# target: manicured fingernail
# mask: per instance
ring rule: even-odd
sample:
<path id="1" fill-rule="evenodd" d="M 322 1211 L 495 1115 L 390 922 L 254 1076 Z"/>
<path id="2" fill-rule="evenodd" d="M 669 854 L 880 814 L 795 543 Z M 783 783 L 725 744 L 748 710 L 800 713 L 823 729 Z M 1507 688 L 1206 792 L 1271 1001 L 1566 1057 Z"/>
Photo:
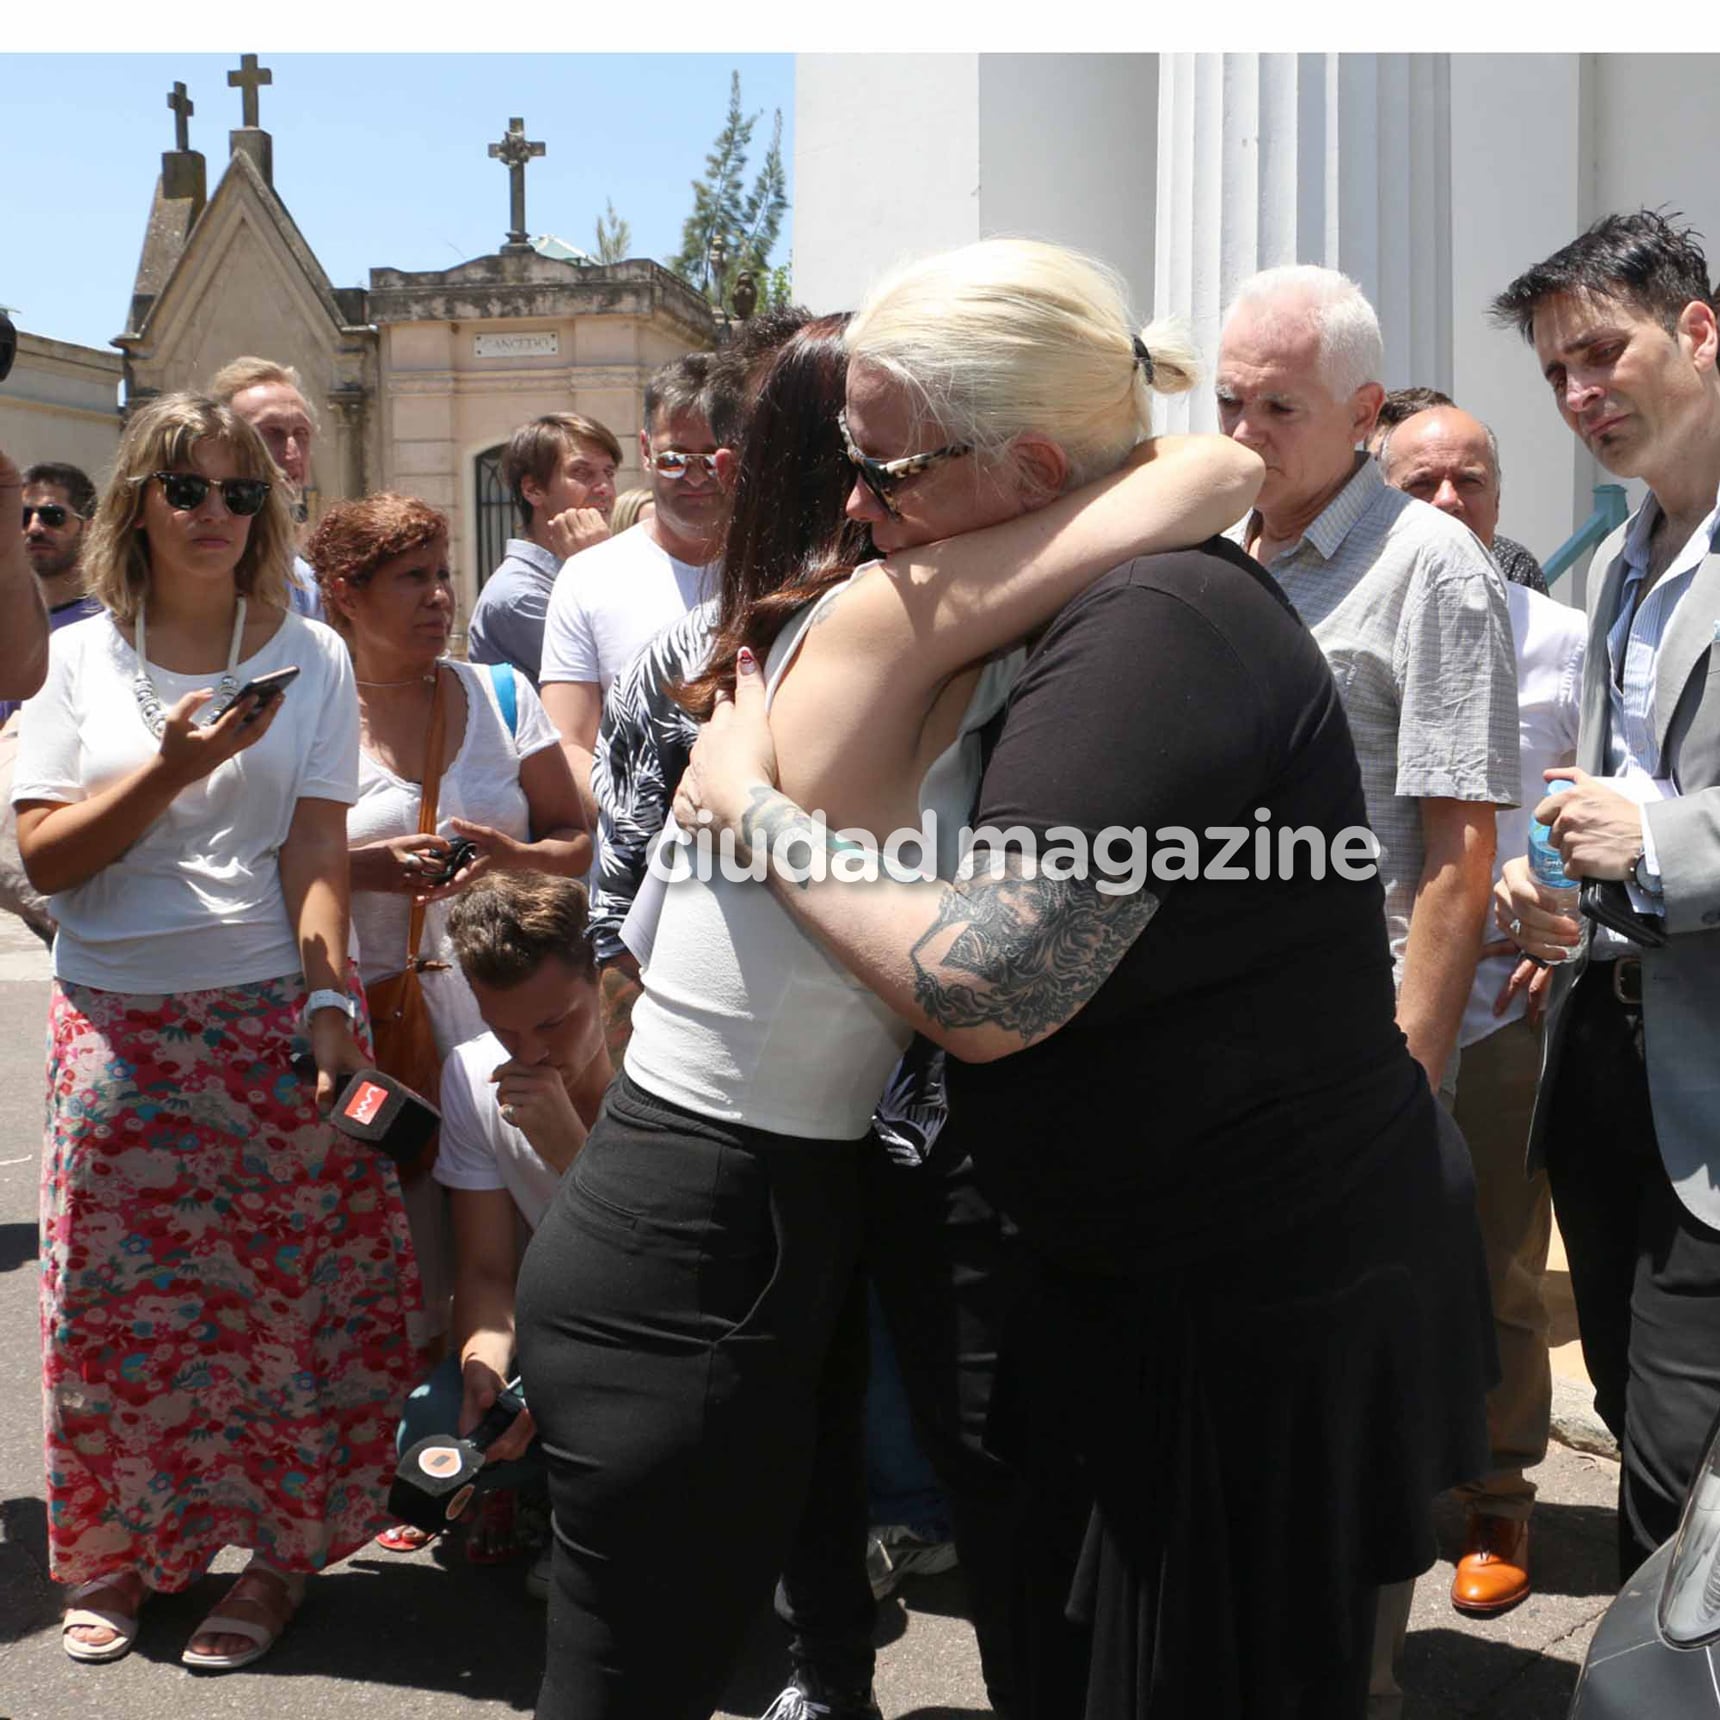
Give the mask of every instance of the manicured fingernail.
<path id="1" fill-rule="evenodd" d="M 742 646 L 739 652 L 737 661 L 739 673 L 749 675 L 757 673 L 758 666 L 757 661 L 750 648 Z"/>

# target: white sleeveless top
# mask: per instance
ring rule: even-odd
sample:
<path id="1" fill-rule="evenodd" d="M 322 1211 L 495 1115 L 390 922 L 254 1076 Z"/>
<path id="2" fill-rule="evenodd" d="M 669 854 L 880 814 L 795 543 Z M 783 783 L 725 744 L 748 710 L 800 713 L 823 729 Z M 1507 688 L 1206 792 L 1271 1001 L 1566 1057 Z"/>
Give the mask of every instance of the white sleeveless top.
<path id="1" fill-rule="evenodd" d="M 667 883 L 625 1059 L 626 1072 L 645 1090 L 699 1114 L 784 1135 L 837 1140 L 859 1139 L 913 1030 L 801 929 L 762 883 L 729 881 L 718 871 L 709 882 L 690 877 Z M 983 666 L 957 739 L 931 764 L 921 785 L 919 807 L 937 812 L 937 875 L 950 879 L 959 860 L 959 833 L 971 816 L 982 770 L 980 729 L 1001 709 L 1025 658 L 1018 649 Z M 838 585 L 791 619 L 773 646 L 765 669 L 768 703 L 813 619 L 844 587 Z"/>

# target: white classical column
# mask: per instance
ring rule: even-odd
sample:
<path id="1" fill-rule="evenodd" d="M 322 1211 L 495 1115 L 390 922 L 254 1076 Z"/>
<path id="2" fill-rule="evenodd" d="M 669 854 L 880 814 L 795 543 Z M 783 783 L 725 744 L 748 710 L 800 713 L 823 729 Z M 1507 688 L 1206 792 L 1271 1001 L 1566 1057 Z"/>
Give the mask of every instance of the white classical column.
<path id="1" fill-rule="evenodd" d="M 1451 173 L 1460 211 L 1453 234 L 1454 398 L 1492 427 L 1500 444 L 1503 473 L 1500 528 L 1545 559 L 1591 511 L 1593 486 L 1607 476 L 1563 425 L 1533 353 L 1515 333 L 1491 326 L 1486 307 L 1518 274 L 1569 242 L 1594 218 L 1597 162 L 1611 157 L 1597 146 L 1593 56 L 1570 54 L 1462 54 L 1452 66 Z M 1581 570 L 1557 592 L 1569 601 L 1581 601 L 1585 584 Z M 1519 123 L 1524 113 L 1536 116 L 1532 126 Z"/>
<path id="2" fill-rule="evenodd" d="M 1215 358 L 1223 310 L 1243 279 L 1258 269 L 1301 261 L 1339 268 L 1356 279 L 1379 312 L 1386 342 L 1386 385 L 1448 386 L 1451 374 L 1449 64 L 1446 55 L 1259 54 L 1167 54 L 1160 57 L 1155 309 L 1187 317 L 1208 364 Z M 1212 428 L 1216 420 L 1209 389 L 1168 410 L 1168 428 Z"/>
<path id="3" fill-rule="evenodd" d="M 1118 268 L 1144 312 L 1153 284 L 1157 57 L 1149 54 L 802 54 L 797 60 L 793 274 L 796 299 L 819 311 L 854 307 L 880 273 L 901 260 L 997 235 L 1032 236 L 1094 252 Z"/>

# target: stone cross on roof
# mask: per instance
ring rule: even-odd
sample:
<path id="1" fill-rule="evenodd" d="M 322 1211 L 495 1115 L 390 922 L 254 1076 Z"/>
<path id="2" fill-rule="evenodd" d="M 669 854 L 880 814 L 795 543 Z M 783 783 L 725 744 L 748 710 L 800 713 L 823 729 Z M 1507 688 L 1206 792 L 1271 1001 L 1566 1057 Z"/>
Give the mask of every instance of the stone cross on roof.
<path id="1" fill-rule="evenodd" d="M 242 122 L 244 127 L 254 129 L 259 126 L 259 101 L 258 90 L 260 86 L 272 84 L 272 69 L 259 67 L 257 54 L 244 54 L 241 58 L 241 69 L 228 71 L 227 78 L 228 86 L 243 89 Z"/>
<path id="2" fill-rule="evenodd" d="M 502 160 L 510 172 L 510 228 L 507 245 L 514 250 L 526 248 L 528 241 L 525 213 L 525 166 L 529 159 L 543 156 L 546 152 L 544 143 L 525 139 L 523 118 L 515 117 L 510 119 L 507 133 L 502 140 L 488 146 L 489 158 Z"/>
<path id="3" fill-rule="evenodd" d="M 183 153 L 189 151 L 189 119 L 195 111 L 194 103 L 187 94 L 187 87 L 184 82 L 176 82 L 166 99 L 166 105 L 175 112 L 176 139 L 175 146 L 178 152 Z"/>

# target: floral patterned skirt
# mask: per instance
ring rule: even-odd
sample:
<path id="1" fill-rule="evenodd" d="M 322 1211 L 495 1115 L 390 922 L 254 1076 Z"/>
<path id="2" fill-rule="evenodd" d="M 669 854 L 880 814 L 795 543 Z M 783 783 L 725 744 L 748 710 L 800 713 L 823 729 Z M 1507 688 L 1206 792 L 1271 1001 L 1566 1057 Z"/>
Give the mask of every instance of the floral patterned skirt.
<path id="1" fill-rule="evenodd" d="M 280 1568 L 309 1572 L 350 1554 L 382 1527 L 397 1418 L 416 1377 L 406 1318 L 419 1304 L 418 1277 L 393 1164 L 319 1120 L 312 1086 L 288 1067 L 309 1045 L 297 1024 L 303 981 L 296 975 L 252 985 L 163 996 L 125 995 L 57 981 L 50 1008 L 48 1117 L 42 1186 L 41 1308 L 51 1569 L 66 1584 L 133 1567 L 158 1591 L 187 1587 L 226 1545 L 255 1549 Z"/>

